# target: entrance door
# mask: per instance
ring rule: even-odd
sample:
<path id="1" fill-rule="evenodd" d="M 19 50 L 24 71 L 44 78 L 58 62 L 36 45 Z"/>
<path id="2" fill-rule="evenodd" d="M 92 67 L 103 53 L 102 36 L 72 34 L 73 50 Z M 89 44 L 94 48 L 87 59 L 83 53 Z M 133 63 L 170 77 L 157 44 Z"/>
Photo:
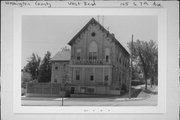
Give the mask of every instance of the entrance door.
<path id="1" fill-rule="evenodd" d="M 71 87 L 71 94 L 74 94 L 75 88 L 76 87 Z"/>

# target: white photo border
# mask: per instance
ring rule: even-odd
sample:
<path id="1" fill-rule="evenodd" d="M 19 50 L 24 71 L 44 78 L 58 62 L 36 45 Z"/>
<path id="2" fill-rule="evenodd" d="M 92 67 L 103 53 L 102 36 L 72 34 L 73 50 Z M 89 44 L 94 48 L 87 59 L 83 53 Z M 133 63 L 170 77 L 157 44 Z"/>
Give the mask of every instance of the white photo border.
<path id="1" fill-rule="evenodd" d="M 167 66 L 167 24 L 166 9 L 162 8 L 92 8 L 54 8 L 50 9 L 46 8 L 14 8 L 14 27 L 13 31 L 14 39 L 14 48 L 13 79 L 13 106 L 13 112 L 16 113 L 166 113 L 166 98 Z M 46 15 L 50 16 L 55 15 L 91 15 L 117 15 L 140 16 L 138 15 L 145 16 L 158 16 L 158 102 L 157 106 L 22 106 L 21 103 L 21 54 L 22 42 L 21 44 L 22 36 L 22 15 Z"/>

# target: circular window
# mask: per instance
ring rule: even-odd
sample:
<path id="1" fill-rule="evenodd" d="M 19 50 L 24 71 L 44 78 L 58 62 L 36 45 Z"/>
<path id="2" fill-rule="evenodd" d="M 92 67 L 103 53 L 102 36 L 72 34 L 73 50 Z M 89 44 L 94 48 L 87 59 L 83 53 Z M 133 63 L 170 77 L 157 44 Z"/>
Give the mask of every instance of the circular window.
<path id="1" fill-rule="evenodd" d="M 96 34 L 95 32 L 92 32 L 91 35 L 92 36 L 94 37 Z"/>

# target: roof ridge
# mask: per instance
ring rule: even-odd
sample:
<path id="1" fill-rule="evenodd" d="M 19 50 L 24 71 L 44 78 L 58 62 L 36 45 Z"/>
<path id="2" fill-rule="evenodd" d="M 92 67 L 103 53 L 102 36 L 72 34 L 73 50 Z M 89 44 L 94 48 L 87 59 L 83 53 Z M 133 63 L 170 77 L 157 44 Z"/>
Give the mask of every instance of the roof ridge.
<path id="1" fill-rule="evenodd" d="M 120 45 L 125 52 L 129 55 L 129 53 L 122 45 L 115 37 L 113 34 L 115 33 L 110 33 L 105 27 L 104 29 L 104 25 L 103 27 L 93 16 L 84 27 L 68 42 L 69 45 L 73 44 L 72 43 L 79 35 L 92 21 L 95 21 L 106 33 L 107 31 L 107 34 L 111 36 L 113 38 L 114 42 Z"/>
<path id="2" fill-rule="evenodd" d="M 69 49 L 67 50 L 60 50 L 52 57 L 51 61 L 69 61 L 70 59 L 71 54 L 71 50 Z"/>

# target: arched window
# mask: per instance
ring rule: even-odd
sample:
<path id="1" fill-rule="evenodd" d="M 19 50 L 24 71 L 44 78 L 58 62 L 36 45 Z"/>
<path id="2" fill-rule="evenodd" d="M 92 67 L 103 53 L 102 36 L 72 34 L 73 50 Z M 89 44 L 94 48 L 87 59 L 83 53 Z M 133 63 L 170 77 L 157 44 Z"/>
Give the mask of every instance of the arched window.
<path id="1" fill-rule="evenodd" d="M 81 58 L 81 49 L 77 49 L 77 60 L 80 60 Z"/>
<path id="2" fill-rule="evenodd" d="M 105 58 L 106 62 L 109 62 L 110 50 L 110 48 L 105 48 Z"/>
<path id="3" fill-rule="evenodd" d="M 80 80 L 80 71 L 78 70 L 76 70 L 76 80 Z"/>
<path id="4" fill-rule="evenodd" d="M 95 41 L 94 41 L 90 43 L 89 48 L 89 60 L 93 60 L 97 59 L 97 53 L 98 49 L 97 45 Z"/>

